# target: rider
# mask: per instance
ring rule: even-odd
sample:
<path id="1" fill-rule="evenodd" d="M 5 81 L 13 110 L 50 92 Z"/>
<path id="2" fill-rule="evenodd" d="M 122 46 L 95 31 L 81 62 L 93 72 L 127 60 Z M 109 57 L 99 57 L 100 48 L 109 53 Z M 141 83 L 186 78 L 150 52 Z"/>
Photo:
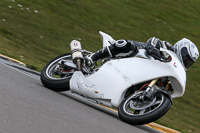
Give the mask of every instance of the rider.
<path id="1" fill-rule="evenodd" d="M 168 58 L 168 55 L 160 51 L 160 48 L 162 48 L 170 50 L 174 52 L 177 56 L 186 70 L 194 63 L 195 63 L 199 56 L 199 52 L 195 44 L 188 39 L 184 38 L 181 40 L 179 40 L 173 47 L 169 42 L 165 41 L 161 41 L 159 38 L 153 37 L 149 39 L 148 39 L 146 43 L 139 42 L 128 40 L 118 40 L 113 42 L 109 42 L 111 43 L 111 45 L 100 50 L 95 53 L 91 54 L 86 57 L 86 64 L 89 66 L 93 65 L 95 61 L 106 58 L 111 57 L 111 58 L 118 57 L 122 58 L 125 57 L 134 56 L 138 53 L 139 49 L 146 49 L 147 52 L 154 57 L 159 58 L 163 57 Z"/>

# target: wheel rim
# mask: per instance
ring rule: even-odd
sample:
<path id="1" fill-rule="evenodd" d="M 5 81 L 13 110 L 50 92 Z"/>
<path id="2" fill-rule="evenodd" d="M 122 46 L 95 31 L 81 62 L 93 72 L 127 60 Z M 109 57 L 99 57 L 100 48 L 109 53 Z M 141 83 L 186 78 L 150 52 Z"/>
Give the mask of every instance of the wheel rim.
<path id="1" fill-rule="evenodd" d="M 137 97 L 135 96 L 139 94 L 134 94 L 125 101 L 123 105 L 123 109 L 126 114 L 135 116 L 144 115 L 145 115 L 154 111 L 159 108 L 162 104 L 164 100 L 164 98 L 163 94 L 159 93 L 160 94 L 156 94 L 152 99 L 146 99 L 143 101 L 142 102 L 139 98 L 135 98 Z M 139 92 L 142 93 L 142 92 L 143 91 Z"/>
<path id="2" fill-rule="evenodd" d="M 49 65 L 48 66 L 46 70 L 46 76 L 51 79 L 56 80 L 60 80 L 68 78 L 71 78 L 72 75 L 70 71 L 69 73 L 62 76 L 58 75 L 57 76 L 54 70 L 60 60 L 63 60 L 61 59 L 66 60 L 72 62 L 71 59 L 71 55 L 66 55 L 68 56 L 64 56 L 59 58 L 55 60 Z"/>

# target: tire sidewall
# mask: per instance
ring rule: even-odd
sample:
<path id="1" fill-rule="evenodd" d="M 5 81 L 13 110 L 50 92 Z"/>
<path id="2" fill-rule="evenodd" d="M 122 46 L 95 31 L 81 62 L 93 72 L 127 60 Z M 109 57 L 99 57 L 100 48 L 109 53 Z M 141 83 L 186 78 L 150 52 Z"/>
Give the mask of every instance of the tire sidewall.
<path id="1" fill-rule="evenodd" d="M 128 124 L 139 125 L 149 123 L 154 121 L 158 119 L 164 115 L 168 111 L 171 106 L 172 103 L 169 97 L 165 94 L 160 93 L 164 96 L 162 104 L 156 109 L 153 111 L 143 115 L 140 115 L 136 116 L 127 114 L 123 109 L 123 106 L 126 101 L 129 97 L 123 100 L 118 109 L 118 114 L 120 119 L 125 122 L 130 123 Z"/>
<path id="2" fill-rule="evenodd" d="M 56 57 L 50 61 L 46 64 L 41 72 L 41 74 L 40 78 L 43 85 L 49 89 L 50 89 L 57 92 L 66 91 L 70 89 L 69 85 L 69 81 L 71 78 L 72 77 L 61 79 L 53 79 L 48 77 L 46 73 L 47 69 L 51 63 L 52 63 L 58 59 L 63 57 L 68 56 L 70 57 L 71 55 L 70 53 L 66 53 L 66 54 L 61 55 L 57 57 Z"/>

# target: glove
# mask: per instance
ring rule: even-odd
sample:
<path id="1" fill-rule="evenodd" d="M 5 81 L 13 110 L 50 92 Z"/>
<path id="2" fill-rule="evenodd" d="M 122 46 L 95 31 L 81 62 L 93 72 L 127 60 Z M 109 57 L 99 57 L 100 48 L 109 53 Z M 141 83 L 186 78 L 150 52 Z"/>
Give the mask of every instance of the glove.
<path id="1" fill-rule="evenodd" d="M 160 47 L 162 47 L 162 43 L 159 38 L 151 37 L 153 38 L 148 39 L 147 43 L 146 43 L 145 47 L 147 51 L 150 55 L 154 55 L 160 58 Z"/>
<path id="2" fill-rule="evenodd" d="M 166 49 L 173 51 L 174 51 L 174 49 L 172 45 L 167 41 L 162 41 L 163 47 L 165 48 L 166 46 Z"/>
<path id="3" fill-rule="evenodd" d="M 148 53 L 154 57 L 161 58 L 161 55 L 159 50 L 155 48 L 151 48 L 153 49 L 149 49 L 148 52 Z"/>

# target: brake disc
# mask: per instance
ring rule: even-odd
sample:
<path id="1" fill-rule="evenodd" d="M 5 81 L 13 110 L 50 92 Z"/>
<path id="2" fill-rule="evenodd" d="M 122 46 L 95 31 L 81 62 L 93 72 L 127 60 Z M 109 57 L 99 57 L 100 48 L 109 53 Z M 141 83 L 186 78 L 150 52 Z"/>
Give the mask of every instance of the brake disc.
<path id="1" fill-rule="evenodd" d="M 148 99 L 147 99 L 143 101 L 142 101 L 138 99 L 131 100 L 130 103 L 129 102 L 131 108 L 135 110 L 142 110 L 147 108 L 151 106 L 155 103 L 157 98 L 155 97 L 154 96 L 153 100 L 150 101 L 150 100 Z M 148 100 L 149 100 L 148 102 L 147 100 Z"/>

